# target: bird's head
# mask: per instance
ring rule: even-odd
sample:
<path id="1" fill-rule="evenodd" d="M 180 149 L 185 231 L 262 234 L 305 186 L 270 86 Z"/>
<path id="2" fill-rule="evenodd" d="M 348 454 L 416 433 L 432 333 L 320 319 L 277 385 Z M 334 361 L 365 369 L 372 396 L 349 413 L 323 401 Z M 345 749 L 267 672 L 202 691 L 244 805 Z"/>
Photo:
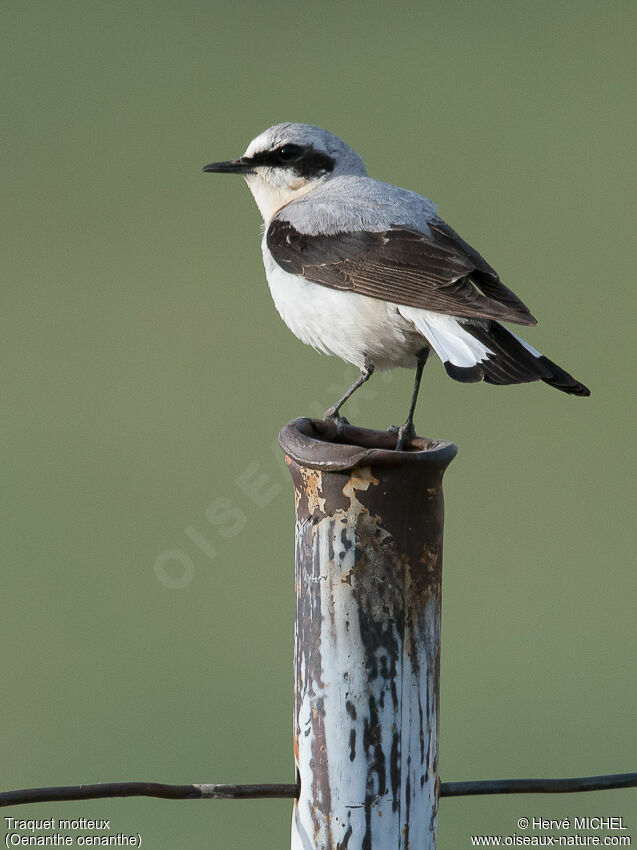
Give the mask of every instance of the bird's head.
<path id="1" fill-rule="evenodd" d="M 334 134 L 311 125 L 295 123 L 282 123 L 269 128 L 251 141 L 244 155 L 234 160 L 213 163 L 204 167 L 204 172 L 240 174 L 244 177 L 266 222 L 270 220 L 279 209 L 335 176 L 366 175 L 366 169 L 360 156 Z"/>

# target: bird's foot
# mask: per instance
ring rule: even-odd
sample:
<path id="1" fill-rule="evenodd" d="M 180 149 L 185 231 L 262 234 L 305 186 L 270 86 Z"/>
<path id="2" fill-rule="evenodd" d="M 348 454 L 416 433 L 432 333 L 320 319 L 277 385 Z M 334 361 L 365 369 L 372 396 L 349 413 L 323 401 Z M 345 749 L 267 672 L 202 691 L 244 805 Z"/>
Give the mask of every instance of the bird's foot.
<path id="1" fill-rule="evenodd" d="M 330 421 L 336 423 L 340 423 L 344 425 L 349 425 L 350 423 L 346 418 L 339 415 L 339 408 L 333 406 L 326 410 L 323 417 L 325 421 Z"/>
<path id="2" fill-rule="evenodd" d="M 388 430 L 391 434 L 396 434 L 398 438 L 395 448 L 398 451 L 403 450 L 406 441 L 413 439 L 416 435 L 415 428 L 413 422 L 409 421 L 400 426 L 390 426 Z"/>
<path id="3" fill-rule="evenodd" d="M 336 426 L 337 437 L 341 436 L 345 426 L 351 425 L 348 419 L 338 414 L 338 410 L 333 407 L 327 410 L 324 415 L 324 420 L 334 423 Z"/>

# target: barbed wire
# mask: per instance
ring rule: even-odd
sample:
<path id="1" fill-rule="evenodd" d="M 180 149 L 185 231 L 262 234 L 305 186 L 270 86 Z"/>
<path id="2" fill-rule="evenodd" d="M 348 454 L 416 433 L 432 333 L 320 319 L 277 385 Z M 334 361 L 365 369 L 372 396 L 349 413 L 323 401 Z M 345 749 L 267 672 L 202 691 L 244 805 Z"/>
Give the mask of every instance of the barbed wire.
<path id="1" fill-rule="evenodd" d="M 142 796 L 169 799 L 265 799 L 283 798 L 293 799 L 299 796 L 300 786 L 295 783 L 241 784 L 170 784 L 133 781 L 22 789 L 0 792 L 0 807 L 33 803 L 120 797 Z M 567 793 L 637 787 L 637 773 L 559 779 L 516 779 L 442 782 L 440 786 L 440 797 L 533 793 Z"/>

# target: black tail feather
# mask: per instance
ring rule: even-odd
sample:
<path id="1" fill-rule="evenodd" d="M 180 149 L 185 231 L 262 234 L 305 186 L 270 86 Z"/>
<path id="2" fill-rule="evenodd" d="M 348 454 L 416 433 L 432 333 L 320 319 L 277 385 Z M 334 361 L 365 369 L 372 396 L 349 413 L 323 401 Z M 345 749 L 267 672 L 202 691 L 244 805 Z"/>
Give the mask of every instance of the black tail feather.
<path id="1" fill-rule="evenodd" d="M 582 397 L 587 397 L 591 395 L 590 389 L 575 379 L 571 375 L 556 364 L 544 356 L 539 358 L 543 365 L 551 371 L 551 377 L 543 379 L 545 383 L 562 391 L 571 394 Z"/>
<path id="2" fill-rule="evenodd" d="M 523 383 L 540 380 L 565 393 L 584 397 L 590 395 L 590 390 L 567 372 L 543 355 L 537 356 L 523 345 L 519 339 L 496 321 L 484 321 L 466 320 L 461 322 L 465 330 L 485 346 L 491 353 L 479 363 L 485 382 L 500 385 Z M 451 377 L 455 377 L 447 368 Z"/>

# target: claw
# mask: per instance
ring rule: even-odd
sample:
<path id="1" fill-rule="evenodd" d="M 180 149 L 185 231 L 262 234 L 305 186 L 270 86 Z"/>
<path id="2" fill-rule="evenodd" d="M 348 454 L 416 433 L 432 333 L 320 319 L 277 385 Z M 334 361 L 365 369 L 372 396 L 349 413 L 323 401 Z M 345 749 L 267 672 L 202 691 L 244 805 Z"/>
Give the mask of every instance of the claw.
<path id="1" fill-rule="evenodd" d="M 324 414 L 324 420 L 336 423 L 338 425 L 348 425 L 351 423 L 346 418 L 339 415 L 337 411 L 333 408 L 329 408 Z"/>
<path id="2" fill-rule="evenodd" d="M 395 449 L 397 451 L 403 450 L 406 441 L 415 438 L 415 428 L 412 422 L 408 421 L 398 428 L 396 432 L 398 437 Z"/>
<path id="3" fill-rule="evenodd" d="M 343 436 L 344 428 L 351 423 L 344 417 L 340 416 L 330 408 L 324 415 L 324 420 L 334 423 L 336 426 L 336 438 L 340 440 Z"/>

